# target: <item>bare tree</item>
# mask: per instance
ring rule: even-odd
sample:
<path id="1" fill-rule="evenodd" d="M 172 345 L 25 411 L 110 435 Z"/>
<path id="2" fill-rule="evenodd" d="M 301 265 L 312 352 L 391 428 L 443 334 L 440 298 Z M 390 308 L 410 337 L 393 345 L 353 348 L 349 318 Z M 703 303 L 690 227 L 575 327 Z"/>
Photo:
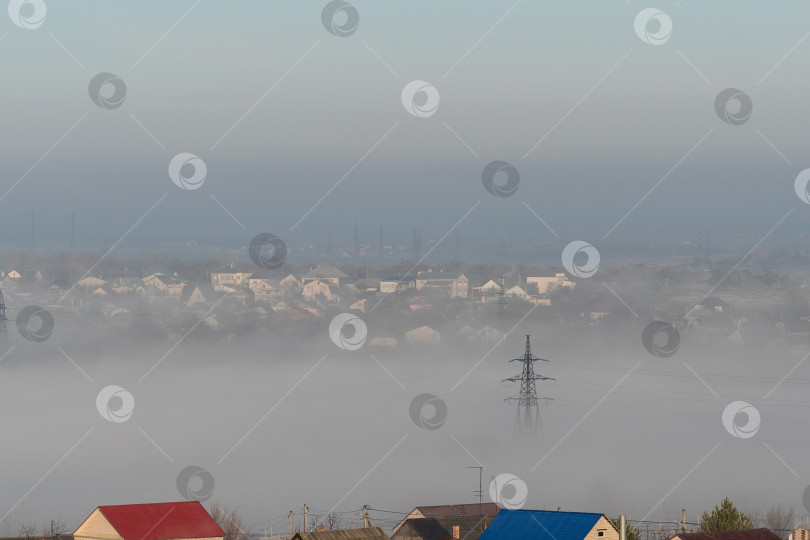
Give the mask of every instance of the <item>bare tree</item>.
<path id="1" fill-rule="evenodd" d="M 345 524 L 343 519 L 341 519 L 340 515 L 334 512 L 331 512 L 326 515 L 321 517 L 313 515 L 313 522 L 316 527 L 321 526 L 328 530 L 340 530 L 345 528 Z"/>
<path id="2" fill-rule="evenodd" d="M 29 521 L 23 523 L 20 525 L 19 534 L 20 537 L 27 540 L 35 536 L 38 527 L 35 521 Z"/>
<path id="3" fill-rule="evenodd" d="M 225 533 L 224 540 L 248 540 L 250 536 L 245 529 L 243 519 L 236 509 L 216 503 L 212 503 L 210 512 L 211 516 Z"/>
<path id="4" fill-rule="evenodd" d="M 797 518 L 795 510 L 783 510 L 779 504 L 766 510 L 763 519 L 765 526 L 784 540 L 788 538 L 796 524 Z"/>

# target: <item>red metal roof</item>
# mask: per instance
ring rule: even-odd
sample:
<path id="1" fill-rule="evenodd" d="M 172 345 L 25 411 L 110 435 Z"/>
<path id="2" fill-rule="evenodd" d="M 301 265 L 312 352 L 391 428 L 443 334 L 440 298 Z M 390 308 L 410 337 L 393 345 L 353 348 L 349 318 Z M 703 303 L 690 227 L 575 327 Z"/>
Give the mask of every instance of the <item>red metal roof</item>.
<path id="1" fill-rule="evenodd" d="M 168 540 L 219 537 L 226 535 L 198 501 L 183 501 L 178 502 L 99 506 L 99 510 L 124 540 Z"/>

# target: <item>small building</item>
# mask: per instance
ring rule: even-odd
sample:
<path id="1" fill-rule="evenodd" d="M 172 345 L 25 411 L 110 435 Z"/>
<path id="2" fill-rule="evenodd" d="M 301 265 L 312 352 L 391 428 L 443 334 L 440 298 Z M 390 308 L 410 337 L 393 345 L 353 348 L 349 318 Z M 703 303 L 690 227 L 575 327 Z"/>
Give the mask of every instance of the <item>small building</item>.
<path id="1" fill-rule="evenodd" d="M 359 311 L 365 313 L 367 308 L 368 300 L 364 298 L 360 300 L 349 305 L 349 309 Z"/>
<path id="2" fill-rule="evenodd" d="M 301 293 L 303 297 L 309 300 L 313 300 L 322 295 L 329 301 L 333 300 L 334 296 L 330 287 L 330 283 L 319 280 L 310 280 L 305 283 Z"/>
<path id="3" fill-rule="evenodd" d="M 467 298 L 469 293 L 469 280 L 462 272 L 444 272 L 420 271 L 417 275 L 415 285 L 417 290 L 424 290 L 426 289 L 445 292 L 449 294 L 450 298 Z"/>
<path id="4" fill-rule="evenodd" d="M 483 516 L 487 518 L 489 522 L 492 522 L 500 510 L 499 506 L 493 502 L 475 503 L 422 506 L 415 507 L 411 512 L 394 527 L 394 533 L 409 519 L 418 518 L 438 518 L 464 516 Z"/>
<path id="5" fill-rule="evenodd" d="M 177 502 L 98 506 L 76 530 L 73 534 L 74 540 L 223 540 L 225 536 L 224 532 L 197 500 Z"/>
<path id="6" fill-rule="evenodd" d="M 145 288 L 152 287 L 163 293 L 167 293 L 170 285 L 175 284 L 181 284 L 186 282 L 178 277 L 176 273 L 172 274 L 159 273 L 155 273 L 143 278 L 142 282 Z"/>
<path id="7" fill-rule="evenodd" d="M 542 295 L 557 287 L 566 288 L 572 288 L 575 286 L 575 282 L 569 281 L 565 273 L 556 273 L 555 276 L 534 276 L 526 278 L 526 286 L 533 285 L 537 287 L 538 294 Z"/>
<path id="8" fill-rule="evenodd" d="M 387 294 L 392 294 L 401 293 L 415 287 L 415 281 L 411 278 L 389 278 L 380 280 L 379 287 L 380 293 Z"/>
<path id="9" fill-rule="evenodd" d="M 282 288 L 295 290 L 299 290 L 303 287 L 301 281 L 292 274 L 289 274 L 279 281 L 279 284 Z"/>
<path id="10" fill-rule="evenodd" d="M 703 533 L 699 532 L 693 533 L 681 533 L 671 537 L 670 540 L 778 540 L 780 537 L 767 528 L 715 532 L 711 533 Z"/>
<path id="11" fill-rule="evenodd" d="M 210 283 L 212 287 L 222 286 L 221 285 L 233 287 L 244 287 L 247 281 L 253 274 L 249 272 L 245 272 L 238 268 L 234 263 L 229 263 L 231 264 L 210 273 Z"/>
<path id="12" fill-rule="evenodd" d="M 76 286 L 90 290 L 95 290 L 102 286 L 108 284 L 105 280 L 92 276 L 87 276 L 76 283 Z"/>
<path id="13" fill-rule="evenodd" d="M 339 288 L 347 283 L 349 276 L 340 270 L 333 266 L 327 265 L 319 265 L 308 272 L 304 275 L 301 282 L 304 288 L 308 282 L 319 280 L 319 281 L 328 283 Z"/>
<path id="14" fill-rule="evenodd" d="M 211 287 L 204 283 L 197 284 L 191 283 L 184 286 L 179 300 L 187 306 L 191 307 L 198 304 L 207 305 L 211 304 L 220 296 Z"/>
<path id="15" fill-rule="evenodd" d="M 320 530 L 305 532 L 299 532 L 294 535 L 291 540 L 390 540 L 381 527 L 367 527 L 369 528 L 326 530 Z"/>
<path id="16" fill-rule="evenodd" d="M 406 342 L 411 345 L 440 345 L 440 333 L 432 328 L 425 325 L 407 332 L 405 334 Z"/>
<path id="17" fill-rule="evenodd" d="M 534 540 L 620 540 L 620 535 L 618 529 L 604 514 L 595 513 L 529 510 L 514 510 L 502 509 L 481 536 L 479 540 L 514 540 L 518 538 L 530 538 Z"/>
<path id="18" fill-rule="evenodd" d="M 442 517 L 412 518 L 406 520 L 396 531 L 390 539 L 394 540 L 477 540 L 486 528 L 490 520 L 487 516 L 455 516 L 453 517 Z"/>

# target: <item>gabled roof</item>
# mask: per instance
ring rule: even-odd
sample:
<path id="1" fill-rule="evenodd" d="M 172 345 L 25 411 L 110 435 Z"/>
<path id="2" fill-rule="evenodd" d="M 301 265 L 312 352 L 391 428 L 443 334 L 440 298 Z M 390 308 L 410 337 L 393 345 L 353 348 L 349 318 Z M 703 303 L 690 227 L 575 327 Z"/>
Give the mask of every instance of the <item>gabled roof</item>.
<path id="1" fill-rule="evenodd" d="M 438 522 L 436 518 L 412 518 L 406 520 L 403 525 L 399 528 L 395 534 L 395 539 L 404 536 L 410 539 L 415 536 L 424 540 L 442 540 L 449 537 L 447 530 Z"/>
<path id="2" fill-rule="evenodd" d="M 499 513 L 500 507 L 496 503 L 489 502 L 480 504 L 476 503 L 429 506 L 418 506 L 413 510 L 419 512 L 426 517 L 445 517 L 471 515 L 474 516 L 484 515 L 492 519 Z"/>
<path id="3" fill-rule="evenodd" d="M 481 534 L 486 525 L 492 519 L 485 516 L 470 516 L 410 518 L 406 520 L 395 536 L 403 536 L 410 537 L 414 533 L 423 540 L 444 540 L 453 537 L 453 526 L 459 526 L 459 540 L 477 540 Z"/>
<path id="4" fill-rule="evenodd" d="M 517 538 L 536 540 L 583 540 L 603 515 L 598 513 L 563 512 L 559 511 L 514 510 L 502 509 L 481 536 L 479 540 L 511 540 Z"/>
<path id="5" fill-rule="evenodd" d="M 306 279 L 331 278 L 337 278 L 342 279 L 349 278 L 349 276 L 334 266 L 328 265 L 320 265 L 306 273 L 303 277 Z"/>
<path id="6" fill-rule="evenodd" d="M 684 540 L 776 540 L 780 537 L 767 528 L 761 528 L 757 529 L 728 531 L 709 533 L 682 533 L 674 536 Z"/>
<path id="7" fill-rule="evenodd" d="M 96 508 L 124 540 L 164 540 L 221 537 L 226 535 L 198 501 L 100 506 Z M 75 531 L 74 536 L 80 536 L 84 523 Z"/>
<path id="8" fill-rule="evenodd" d="M 369 528 L 334 530 L 303 532 L 296 533 L 292 540 L 389 540 L 389 538 L 380 527 L 369 527 Z"/>

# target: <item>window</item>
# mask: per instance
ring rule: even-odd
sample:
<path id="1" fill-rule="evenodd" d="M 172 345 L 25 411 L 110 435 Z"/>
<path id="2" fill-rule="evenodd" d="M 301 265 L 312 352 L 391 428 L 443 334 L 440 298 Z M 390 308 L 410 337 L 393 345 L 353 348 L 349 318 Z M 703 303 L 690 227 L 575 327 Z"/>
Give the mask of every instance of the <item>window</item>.
<path id="1" fill-rule="evenodd" d="M 598 530 L 597 532 L 597 536 L 600 537 L 600 538 L 605 536 L 605 531 L 604 529 L 602 530 Z"/>

